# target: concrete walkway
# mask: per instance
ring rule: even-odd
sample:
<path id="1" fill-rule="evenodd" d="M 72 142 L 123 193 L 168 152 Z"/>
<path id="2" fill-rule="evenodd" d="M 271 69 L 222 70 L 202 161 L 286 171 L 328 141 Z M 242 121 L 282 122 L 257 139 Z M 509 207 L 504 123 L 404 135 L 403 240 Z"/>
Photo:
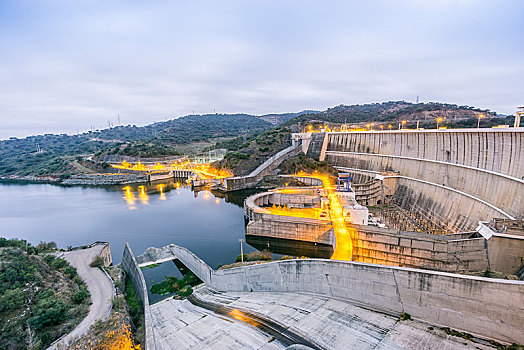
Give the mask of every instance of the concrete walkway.
<path id="1" fill-rule="evenodd" d="M 88 249 L 66 252 L 58 256 L 63 258 L 76 268 L 79 275 L 85 282 L 91 295 L 92 306 L 90 304 L 89 312 L 82 322 L 71 332 L 47 349 L 66 349 L 69 342 L 87 333 L 96 320 L 105 320 L 108 316 L 112 308 L 113 284 L 106 274 L 98 268 L 93 268 L 88 265 L 93 261 L 100 253 L 106 244 L 99 244 Z"/>
<path id="2" fill-rule="evenodd" d="M 211 349 L 215 350 L 228 349 L 254 349 L 273 350 L 286 348 L 283 344 L 254 327 L 242 321 L 219 315 L 207 310 L 193 305 L 187 300 L 176 300 L 169 298 L 151 306 L 154 337 L 157 350 Z"/>
<path id="3" fill-rule="evenodd" d="M 229 308 L 245 311 L 280 325 L 290 331 L 303 337 L 320 349 L 433 349 L 457 349 L 461 350 L 474 349 L 495 349 L 487 343 L 480 344 L 461 338 L 448 335 L 437 327 L 431 327 L 427 324 L 416 321 L 400 321 L 398 318 L 355 306 L 347 302 L 309 294 L 253 292 L 249 293 L 218 293 L 206 287 L 195 290 L 194 296 L 200 300 Z M 247 348 L 239 346 L 238 349 Z"/>

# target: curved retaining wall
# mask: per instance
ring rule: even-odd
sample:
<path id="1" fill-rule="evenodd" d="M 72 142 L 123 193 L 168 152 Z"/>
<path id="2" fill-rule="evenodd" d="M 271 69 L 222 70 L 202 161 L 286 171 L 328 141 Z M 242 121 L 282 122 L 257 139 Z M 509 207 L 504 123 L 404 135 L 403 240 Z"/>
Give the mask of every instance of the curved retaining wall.
<path id="1" fill-rule="evenodd" d="M 322 156 L 334 166 L 378 172 L 396 172 L 406 179 L 398 182 L 400 191 L 395 197 L 396 201 L 405 204 L 418 202 L 433 215 L 446 222 L 450 222 L 456 231 L 473 230 L 479 220 L 489 220 L 495 217 L 513 218 L 519 219 L 524 217 L 524 170 L 524 128 L 503 129 L 408 130 L 403 131 L 328 133 L 326 144 L 326 150 Z"/>
<path id="2" fill-rule="evenodd" d="M 455 164 L 422 159 L 388 155 L 347 152 L 335 152 L 327 151 L 326 160 L 335 167 L 341 167 L 356 168 L 379 172 L 394 170 L 404 176 L 424 180 L 455 189 L 471 194 L 502 209 L 513 217 L 518 218 L 524 216 L 524 196 L 513 196 L 512 200 L 508 200 L 508 194 L 524 193 L 524 180 L 503 174 Z"/>
<path id="3" fill-rule="evenodd" d="M 439 161 L 469 166 L 475 168 L 489 170 L 522 179 L 524 175 L 524 128 L 492 129 L 477 129 L 422 130 L 372 132 L 328 133 L 328 151 L 343 151 L 393 155 Z"/>
<path id="4" fill-rule="evenodd" d="M 320 198 L 314 194 L 315 189 L 309 189 L 297 188 L 298 192 L 302 190 L 304 194 L 273 192 L 267 192 L 256 194 L 247 198 L 244 203 L 245 217 L 250 220 L 246 227 L 246 235 L 250 235 L 294 240 L 317 243 L 333 246 L 334 242 L 334 236 L 332 227 L 329 220 L 319 220 L 315 219 L 271 214 L 270 211 L 259 206 L 272 204 L 281 205 L 287 204 L 293 207 L 320 207 Z"/>
<path id="5" fill-rule="evenodd" d="M 303 292 L 326 295 L 335 298 L 340 298 L 377 311 L 398 315 L 403 312 L 408 313 L 414 318 L 436 325 L 445 326 L 490 338 L 511 343 L 524 343 L 524 333 L 521 328 L 524 323 L 524 282 L 483 278 L 433 271 L 341 261 L 314 259 L 279 261 L 224 270 L 213 270 L 203 261 L 187 249 L 173 244 L 161 249 L 168 250 L 210 287 L 225 292 L 245 292 L 254 291 L 299 293 Z"/>
<path id="6" fill-rule="evenodd" d="M 152 350 L 156 348 L 152 324 L 152 319 L 148 297 L 147 286 L 142 272 L 128 243 L 126 242 L 121 263 L 126 273 L 127 273 L 131 280 L 135 289 L 137 296 L 142 303 L 144 311 L 145 333 L 145 350 Z"/>

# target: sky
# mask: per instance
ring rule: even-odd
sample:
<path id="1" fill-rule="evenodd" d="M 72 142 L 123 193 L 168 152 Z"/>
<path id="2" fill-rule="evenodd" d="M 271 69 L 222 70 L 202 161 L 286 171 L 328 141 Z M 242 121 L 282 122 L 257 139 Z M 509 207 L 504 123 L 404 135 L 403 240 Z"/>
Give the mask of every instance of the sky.
<path id="1" fill-rule="evenodd" d="M 143 125 L 194 113 L 243 113 L 258 114 L 293 112 L 308 109 L 322 110 L 342 104 L 360 104 L 396 100 L 415 101 L 418 95 L 421 102 L 437 101 L 486 108 L 504 114 L 514 114 L 517 106 L 524 105 L 524 0 L 489 1 L 477 0 L 371 0 L 367 1 L 215 0 L 152 1 L 118 0 L 0 0 L 0 139 L 47 133 L 75 133 L 119 123 Z"/>

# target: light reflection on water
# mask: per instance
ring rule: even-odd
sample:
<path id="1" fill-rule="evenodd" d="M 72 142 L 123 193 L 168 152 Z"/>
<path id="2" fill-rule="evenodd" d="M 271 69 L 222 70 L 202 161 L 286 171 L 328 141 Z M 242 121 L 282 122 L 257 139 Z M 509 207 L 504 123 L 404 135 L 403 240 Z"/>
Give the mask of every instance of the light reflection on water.
<path id="1" fill-rule="evenodd" d="M 36 245 L 41 241 L 54 241 L 62 248 L 85 245 L 99 240 L 110 242 L 114 264 L 119 264 L 124 246 L 127 241 L 136 255 L 140 255 L 149 247 L 160 247 L 173 243 L 186 247 L 207 262 L 212 268 L 233 262 L 240 253 L 238 239 L 244 237 L 243 199 L 256 191 L 218 193 L 209 191 L 193 192 L 184 180 L 166 182 L 143 185 L 136 184 L 108 187 L 71 187 L 43 184 L 14 184 L 0 183 L 0 237 L 23 238 Z M 164 268 L 152 269 L 144 272 L 148 281 L 159 281 L 166 275 L 172 275 L 173 263 L 167 263 Z M 256 250 L 244 243 L 244 254 Z"/>

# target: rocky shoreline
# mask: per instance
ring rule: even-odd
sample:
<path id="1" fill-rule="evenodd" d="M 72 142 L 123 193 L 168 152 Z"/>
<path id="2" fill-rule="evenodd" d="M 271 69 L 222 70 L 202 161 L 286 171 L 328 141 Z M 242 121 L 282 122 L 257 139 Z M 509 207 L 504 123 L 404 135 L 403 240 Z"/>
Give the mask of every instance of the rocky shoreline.
<path id="1" fill-rule="evenodd" d="M 121 185 L 147 182 L 147 176 L 143 174 L 76 174 L 78 175 L 73 175 L 66 179 L 64 179 L 58 176 L 34 176 L 30 175 L 24 176 L 16 176 L 0 177 L 0 181 L 9 182 L 21 182 L 44 183 L 67 185 L 105 186 L 116 185 Z"/>

